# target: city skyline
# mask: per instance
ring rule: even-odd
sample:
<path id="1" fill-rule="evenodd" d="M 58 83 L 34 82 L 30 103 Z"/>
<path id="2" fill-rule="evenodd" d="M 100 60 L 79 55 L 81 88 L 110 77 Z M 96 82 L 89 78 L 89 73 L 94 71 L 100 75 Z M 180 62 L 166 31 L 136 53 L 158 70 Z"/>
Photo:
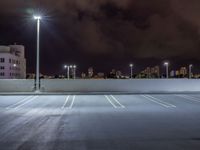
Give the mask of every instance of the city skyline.
<path id="1" fill-rule="evenodd" d="M 45 79 L 59 79 L 57 78 L 64 79 L 130 79 L 132 74 L 132 79 L 133 78 L 134 79 L 160 79 L 166 78 L 166 70 L 163 71 L 160 66 L 151 66 L 147 67 L 143 70 L 141 70 L 138 72 L 134 72 L 134 68 L 132 71 L 132 73 L 131 72 L 129 68 L 129 72 L 124 72 L 118 69 L 114 69 L 114 68 L 107 72 L 99 72 L 95 70 L 95 68 L 91 67 L 87 68 L 89 69 L 77 74 L 77 67 L 75 64 L 75 71 L 73 65 L 70 65 L 69 68 L 69 74 L 67 65 L 64 65 L 64 71 L 60 74 L 56 73 L 53 75 L 49 75 L 40 73 L 40 78 Z M 191 63 L 189 66 L 183 66 L 179 68 L 175 68 L 171 69 L 169 67 L 168 74 L 169 78 L 191 78 L 196 79 L 200 78 L 200 72 L 196 73 L 193 71 L 194 67 Z M 33 79 L 35 78 L 35 74 L 33 73 L 27 73 L 27 79 Z"/>

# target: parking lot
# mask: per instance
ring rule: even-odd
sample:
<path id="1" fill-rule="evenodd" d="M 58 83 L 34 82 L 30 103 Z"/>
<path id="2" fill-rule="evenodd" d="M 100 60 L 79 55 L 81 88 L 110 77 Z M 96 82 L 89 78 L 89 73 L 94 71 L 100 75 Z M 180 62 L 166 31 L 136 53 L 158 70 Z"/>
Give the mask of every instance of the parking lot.
<path id="1" fill-rule="evenodd" d="M 83 150 L 148 150 L 152 149 L 173 150 L 200 150 L 200 94 L 147 94 L 141 95 L 137 95 L 37 95 L 14 95 L 0 96 L 0 149 L 7 150 Z"/>

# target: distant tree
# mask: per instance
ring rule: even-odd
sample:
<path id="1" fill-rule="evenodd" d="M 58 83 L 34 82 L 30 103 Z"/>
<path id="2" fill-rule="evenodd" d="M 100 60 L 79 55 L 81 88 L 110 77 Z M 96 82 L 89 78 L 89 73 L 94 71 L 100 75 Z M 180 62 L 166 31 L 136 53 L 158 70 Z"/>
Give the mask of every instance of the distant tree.
<path id="1" fill-rule="evenodd" d="M 55 75 L 54 78 L 57 79 L 59 78 L 59 75 Z"/>
<path id="2" fill-rule="evenodd" d="M 26 76 L 26 79 L 29 79 L 30 77 L 30 75 L 28 73 Z"/>

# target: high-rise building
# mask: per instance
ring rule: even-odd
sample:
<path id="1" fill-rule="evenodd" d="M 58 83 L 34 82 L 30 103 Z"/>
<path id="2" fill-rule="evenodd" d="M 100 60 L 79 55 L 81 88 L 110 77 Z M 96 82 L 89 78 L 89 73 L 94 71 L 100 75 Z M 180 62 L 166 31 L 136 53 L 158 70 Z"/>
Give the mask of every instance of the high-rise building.
<path id="1" fill-rule="evenodd" d="M 187 68 L 185 67 L 181 67 L 180 70 L 180 75 L 184 76 L 184 78 L 187 74 Z"/>
<path id="2" fill-rule="evenodd" d="M 177 70 L 176 70 L 175 74 L 176 78 L 178 76 L 180 76 L 180 72 Z"/>
<path id="3" fill-rule="evenodd" d="M 99 72 L 98 74 L 97 72 L 97 77 L 100 78 L 104 78 L 105 76 L 105 74 L 101 72 Z"/>
<path id="4" fill-rule="evenodd" d="M 24 49 L 25 49 L 23 45 L 10 45 L 8 46 L 0 46 L 0 79 L 25 79 L 26 77 L 26 60 L 24 55 L 25 51 Z"/>
<path id="5" fill-rule="evenodd" d="M 94 71 L 93 73 L 93 68 L 91 67 L 89 68 L 88 69 L 88 77 L 91 78 L 93 77 Z"/>
<path id="6" fill-rule="evenodd" d="M 153 78 L 159 78 L 160 76 L 160 70 L 159 66 L 156 66 L 151 68 L 150 76 Z"/>
<path id="7" fill-rule="evenodd" d="M 160 70 L 159 66 L 155 66 L 153 67 L 148 67 L 144 70 L 137 76 L 140 78 L 159 78 L 160 76 Z"/>
<path id="8" fill-rule="evenodd" d="M 176 71 L 175 70 L 171 70 L 170 73 L 170 77 L 175 77 L 176 75 Z"/>
<path id="9" fill-rule="evenodd" d="M 116 78 L 116 70 L 114 69 L 113 68 L 109 74 L 108 78 Z"/>
<path id="10" fill-rule="evenodd" d="M 118 78 L 118 79 L 122 77 L 122 72 L 118 70 L 117 72 L 116 70 L 116 78 Z"/>
<path id="11" fill-rule="evenodd" d="M 151 76 L 151 69 L 152 68 L 148 67 L 144 70 L 144 73 L 147 77 L 148 78 L 152 77 Z"/>
<path id="12" fill-rule="evenodd" d="M 86 77 L 86 73 L 82 72 L 81 74 L 81 78 L 85 79 Z"/>

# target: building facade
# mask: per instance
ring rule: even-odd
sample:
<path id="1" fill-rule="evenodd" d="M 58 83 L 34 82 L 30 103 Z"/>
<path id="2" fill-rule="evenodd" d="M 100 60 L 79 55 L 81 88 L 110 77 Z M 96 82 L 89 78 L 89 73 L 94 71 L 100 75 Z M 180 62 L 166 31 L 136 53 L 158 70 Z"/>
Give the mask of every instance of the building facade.
<path id="1" fill-rule="evenodd" d="M 26 77 L 26 64 L 25 53 L 25 49 L 23 45 L 10 45 L 8 46 L 0 46 L 0 79 L 25 79 Z"/>

